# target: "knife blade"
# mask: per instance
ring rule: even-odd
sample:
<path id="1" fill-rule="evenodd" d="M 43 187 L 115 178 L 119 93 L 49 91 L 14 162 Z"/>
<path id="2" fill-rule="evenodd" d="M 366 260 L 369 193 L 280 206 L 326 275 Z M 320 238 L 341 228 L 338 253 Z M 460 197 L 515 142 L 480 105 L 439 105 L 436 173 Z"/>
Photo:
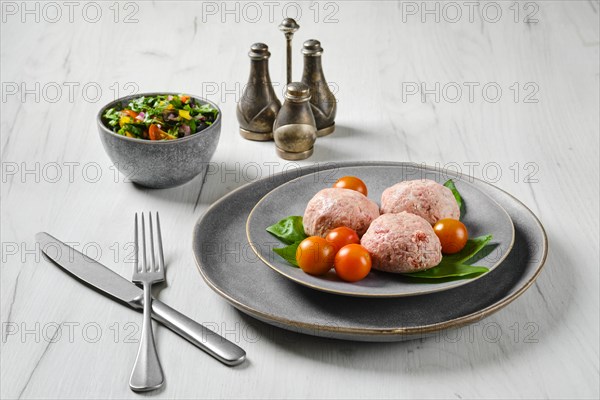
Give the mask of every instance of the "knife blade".
<path id="1" fill-rule="evenodd" d="M 36 235 L 36 240 L 39 244 L 43 255 L 48 259 L 71 275 L 112 298 L 123 302 L 135 308 L 141 308 L 142 302 L 143 290 L 110 269 L 92 259 L 60 241 L 49 234 L 44 232 L 41 232 Z"/>
<path id="2" fill-rule="evenodd" d="M 44 231 L 35 235 L 43 256 L 50 262 L 54 264 L 78 280 L 90 286 L 104 295 L 138 310 L 143 307 L 143 290 L 110 269 L 67 245 Z M 245 360 L 246 354 L 243 349 L 209 329 L 187 317 L 158 300 L 153 298 L 152 305 L 152 318 L 159 322 L 226 365 L 232 366 L 240 364 Z"/>

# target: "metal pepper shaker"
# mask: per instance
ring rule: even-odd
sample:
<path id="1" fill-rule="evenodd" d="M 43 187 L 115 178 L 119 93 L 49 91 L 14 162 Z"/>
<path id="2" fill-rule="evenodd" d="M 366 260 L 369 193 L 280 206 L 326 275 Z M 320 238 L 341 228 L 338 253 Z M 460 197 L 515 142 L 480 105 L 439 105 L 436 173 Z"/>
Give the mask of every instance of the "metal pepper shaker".
<path id="1" fill-rule="evenodd" d="M 299 82 L 292 82 L 286 86 L 285 100 L 283 105 L 278 114 L 273 127 L 276 150 L 279 157 L 288 160 L 299 160 L 308 158 L 313 154 L 313 150 L 317 135 L 315 120 L 312 113 L 309 101 L 311 97 L 309 87 L 303 83 Z"/>
<path id="2" fill-rule="evenodd" d="M 264 141 L 273 139 L 273 124 L 280 108 L 281 104 L 276 95 L 271 82 L 268 67 L 268 60 L 271 55 L 266 44 L 262 43 L 256 43 L 251 46 L 250 52 L 248 54 L 251 60 L 250 76 L 243 94 L 237 106 L 236 112 L 241 136 L 250 140 Z"/>
<path id="3" fill-rule="evenodd" d="M 311 94 L 310 102 L 312 110 L 316 123 L 318 137 L 329 135 L 335 131 L 335 119 L 337 107 L 337 100 L 329 88 L 324 76 L 322 67 L 321 58 L 323 50 L 319 41 L 314 39 L 304 41 L 302 52 L 304 55 L 304 64 L 302 82 L 309 86 Z"/>

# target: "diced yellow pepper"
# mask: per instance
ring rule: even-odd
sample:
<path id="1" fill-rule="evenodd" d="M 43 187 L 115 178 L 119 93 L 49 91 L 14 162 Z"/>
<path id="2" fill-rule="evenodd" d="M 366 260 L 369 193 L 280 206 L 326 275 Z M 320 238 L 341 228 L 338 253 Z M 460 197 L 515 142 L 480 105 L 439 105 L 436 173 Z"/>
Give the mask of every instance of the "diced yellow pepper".
<path id="1" fill-rule="evenodd" d="M 134 138 L 135 136 L 129 132 L 125 131 L 127 132 L 125 132 L 127 137 L 129 137 Z"/>
<path id="2" fill-rule="evenodd" d="M 179 116 L 185 119 L 190 120 L 191 120 L 191 115 L 190 117 L 189 111 L 185 110 L 179 110 Z"/>
<path id="3" fill-rule="evenodd" d="M 131 117 L 125 115 L 120 117 L 119 122 L 120 127 L 122 127 L 126 124 L 130 123 L 133 121 Z"/>

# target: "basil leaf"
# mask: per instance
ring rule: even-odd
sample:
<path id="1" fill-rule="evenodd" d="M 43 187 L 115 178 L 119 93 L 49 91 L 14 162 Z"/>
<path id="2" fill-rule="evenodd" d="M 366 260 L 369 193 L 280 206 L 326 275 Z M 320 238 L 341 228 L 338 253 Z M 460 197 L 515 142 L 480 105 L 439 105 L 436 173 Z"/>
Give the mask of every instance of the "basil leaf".
<path id="1" fill-rule="evenodd" d="M 490 270 L 488 268 L 480 266 L 474 266 L 463 264 L 445 264 L 442 262 L 437 266 L 427 270 L 406 274 L 402 274 L 405 276 L 416 278 L 436 279 L 454 277 L 473 278 Z"/>
<path id="2" fill-rule="evenodd" d="M 448 255 L 444 255 L 442 259 L 442 263 L 461 264 L 468 260 L 472 258 L 487 244 L 491 241 L 493 235 L 486 235 L 474 238 L 468 240 L 464 248 L 459 252 L 454 254 Z"/>
<path id="3" fill-rule="evenodd" d="M 267 231 L 286 244 L 290 245 L 301 241 L 307 237 L 305 234 L 301 216 L 291 216 L 281 220 L 275 224 L 266 228 Z"/>
<path id="4" fill-rule="evenodd" d="M 460 209 L 462 209 L 463 205 L 463 201 L 461 196 L 457 189 L 453 180 L 451 179 L 450 179 L 444 183 L 444 186 L 450 189 L 452 192 Z"/>
<path id="5" fill-rule="evenodd" d="M 296 258 L 296 252 L 301 240 L 290 245 L 286 246 L 282 248 L 274 248 L 273 251 L 284 259 L 289 263 L 296 267 L 299 267 Z"/>
<path id="6" fill-rule="evenodd" d="M 485 267 L 468 265 L 463 263 L 471 259 L 485 247 L 492 238 L 492 235 L 485 235 L 468 240 L 464 248 L 459 252 L 455 254 L 443 256 L 442 261 L 436 266 L 427 270 L 412 273 L 402 274 L 409 277 L 434 279 L 454 277 L 473 278 L 489 270 Z"/>

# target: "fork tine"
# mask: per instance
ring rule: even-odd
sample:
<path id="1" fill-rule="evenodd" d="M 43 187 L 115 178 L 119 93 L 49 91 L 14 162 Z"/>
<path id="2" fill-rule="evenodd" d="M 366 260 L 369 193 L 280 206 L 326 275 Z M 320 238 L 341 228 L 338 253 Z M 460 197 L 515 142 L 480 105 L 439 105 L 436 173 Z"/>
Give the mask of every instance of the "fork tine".
<path id="1" fill-rule="evenodd" d="M 145 272 L 147 271 L 146 252 L 146 245 L 145 228 L 145 224 L 144 215 L 145 214 L 141 213 L 141 217 L 142 235 L 141 240 L 142 238 L 142 257 L 143 263 L 141 267 L 141 272 Z"/>
<path id="2" fill-rule="evenodd" d="M 139 253 L 138 234 L 138 215 L 139 214 L 135 213 L 135 217 L 134 236 L 134 254 L 135 252 L 134 259 L 134 273 L 139 271 L 139 256 L 138 251 Z"/>
<path id="3" fill-rule="evenodd" d="M 158 245 L 159 258 L 158 263 L 158 271 L 164 271 L 164 256 L 163 251 L 162 238 L 160 226 L 159 215 L 157 211 L 156 214 L 157 235 Z"/>
<path id="4" fill-rule="evenodd" d="M 150 211 L 149 213 L 149 221 L 150 243 L 150 247 L 151 265 L 149 266 L 148 271 L 153 272 L 155 271 L 157 267 L 156 265 L 154 249 L 154 241 L 153 232 L 152 215 Z"/>

